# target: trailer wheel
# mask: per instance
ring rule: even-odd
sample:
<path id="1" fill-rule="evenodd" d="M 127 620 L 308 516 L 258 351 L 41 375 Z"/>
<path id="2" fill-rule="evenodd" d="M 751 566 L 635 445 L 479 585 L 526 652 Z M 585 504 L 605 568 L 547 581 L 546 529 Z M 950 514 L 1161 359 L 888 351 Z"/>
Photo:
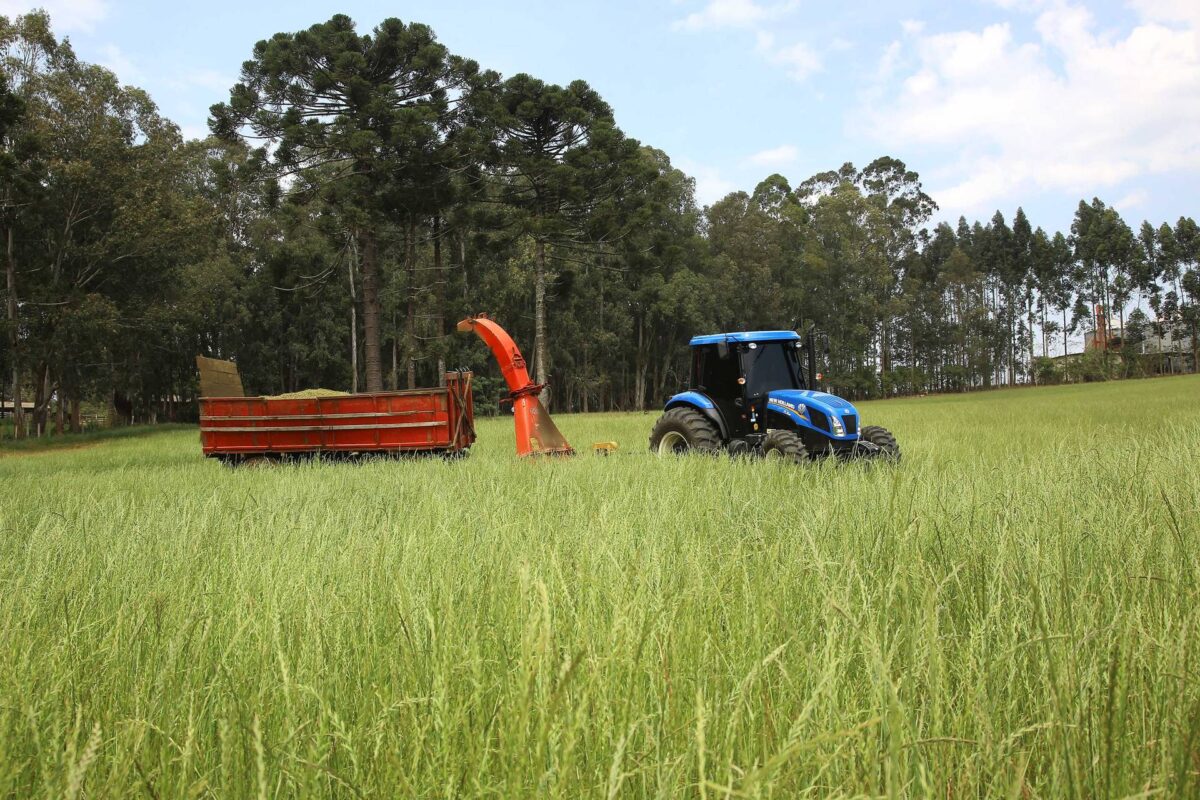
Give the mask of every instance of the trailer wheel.
<path id="1" fill-rule="evenodd" d="M 716 454 L 721 448 L 719 432 L 714 424 L 694 407 L 679 406 L 666 411 L 655 424 L 649 440 L 650 450 L 660 456 L 669 455 L 680 455 L 690 452 L 705 454 Z"/>
<path id="2" fill-rule="evenodd" d="M 865 426 L 861 429 L 860 437 L 880 448 L 882 457 L 886 458 L 892 461 L 899 461 L 901 456 L 900 448 L 893 434 L 888 430 L 880 426 Z"/>
<path id="3" fill-rule="evenodd" d="M 807 462 L 808 458 L 807 450 L 803 442 L 797 434 L 789 430 L 779 429 L 771 429 L 763 440 L 762 449 L 763 457 L 768 460 L 776 460 L 798 464 Z"/>

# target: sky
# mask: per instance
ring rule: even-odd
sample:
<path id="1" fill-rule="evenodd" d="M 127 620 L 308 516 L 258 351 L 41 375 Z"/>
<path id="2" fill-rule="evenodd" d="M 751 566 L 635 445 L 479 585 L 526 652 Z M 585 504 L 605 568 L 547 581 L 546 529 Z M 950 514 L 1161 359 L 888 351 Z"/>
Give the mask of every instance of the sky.
<path id="1" fill-rule="evenodd" d="M 57 34 L 69 37 L 80 58 L 112 68 L 123 82 L 143 87 L 188 137 L 205 135 L 208 106 L 226 99 L 255 43 L 280 31 L 295 31 L 345 12 L 366 30 L 388 16 L 429 24 L 448 49 L 507 75 L 525 71 L 553 83 L 585 79 L 609 102 L 624 132 L 667 153 L 674 164 L 696 179 L 698 200 L 706 205 L 735 190 L 750 190 L 772 172 L 784 175 L 793 184 L 849 161 L 861 167 L 882 154 L 899 158 L 919 173 L 944 220 L 988 218 L 999 208 L 1009 220 L 1021 205 L 1035 226 L 1066 232 L 1078 200 L 1098 197 L 1118 209 L 1133 226 L 1200 214 L 1200 0 L 1134 0 L 1084 3 L 1077 0 L 848 0 L 635 0 L 466 2 L 454 0 L 379 3 L 356 0 L 276 4 L 207 0 L 203 3 L 120 0 L 0 0 L 0 14 L 12 16 L 39 5 L 49 10 Z"/>

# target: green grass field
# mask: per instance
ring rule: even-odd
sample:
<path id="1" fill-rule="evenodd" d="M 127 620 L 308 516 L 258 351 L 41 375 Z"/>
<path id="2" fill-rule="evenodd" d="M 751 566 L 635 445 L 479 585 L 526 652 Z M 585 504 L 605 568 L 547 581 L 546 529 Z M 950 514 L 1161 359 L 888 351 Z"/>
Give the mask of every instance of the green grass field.
<path id="1" fill-rule="evenodd" d="M 902 796 L 1050 798 L 1200 796 L 1200 377 L 1188 377 L 862 404 L 864 421 L 893 428 L 905 452 L 899 467 L 812 467 L 695 458 L 658 460 L 644 451 L 654 414 L 562 417 L 559 425 L 577 447 L 615 438 L 619 455 L 537 463 L 517 462 L 508 420 L 485 420 L 470 459 L 231 469 L 201 458 L 196 431 L 178 430 L 57 451 L 0 454 L 0 797 L 753 797 Z"/>

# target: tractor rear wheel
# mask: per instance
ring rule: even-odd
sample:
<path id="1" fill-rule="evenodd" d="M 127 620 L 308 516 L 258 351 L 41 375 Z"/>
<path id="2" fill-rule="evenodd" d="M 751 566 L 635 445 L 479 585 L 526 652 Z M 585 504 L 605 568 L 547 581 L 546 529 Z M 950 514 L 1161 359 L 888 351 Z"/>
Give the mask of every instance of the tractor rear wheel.
<path id="1" fill-rule="evenodd" d="M 882 456 L 893 461 L 899 461 L 901 456 L 900 449 L 894 435 L 888 430 L 880 426 L 864 426 L 859 434 L 862 439 L 875 445 L 880 448 Z"/>
<path id="2" fill-rule="evenodd" d="M 720 436 L 716 425 L 695 408 L 684 406 L 679 406 L 666 411 L 655 424 L 649 440 L 650 450 L 659 455 L 679 455 L 691 452 L 703 454 L 716 454 L 721 448 Z"/>
<path id="3" fill-rule="evenodd" d="M 789 430 L 779 429 L 771 429 L 763 440 L 762 449 L 763 457 L 768 460 L 779 460 L 792 463 L 805 463 L 808 459 L 807 450 L 803 442 L 797 434 Z"/>

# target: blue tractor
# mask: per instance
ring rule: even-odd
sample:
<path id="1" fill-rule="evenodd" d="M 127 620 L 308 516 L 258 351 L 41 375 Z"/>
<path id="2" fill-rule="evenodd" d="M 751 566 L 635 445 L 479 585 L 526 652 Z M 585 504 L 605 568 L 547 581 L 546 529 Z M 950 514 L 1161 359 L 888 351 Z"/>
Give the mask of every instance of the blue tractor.
<path id="1" fill-rule="evenodd" d="M 691 372 L 688 390 L 670 397 L 650 436 L 650 450 L 661 455 L 691 452 L 714 453 L 724 450 L 733 455 L 753 455 L 802 462 L 831 455 L 840 458 L 882 458 L 899 461 L 900 450 L 893 435 L 884 427 L 859 425 L 859 414 L 852 404 L 832 394 L 817 390 L 816 349 L 812 332 L 803 337 L 793 331 L 754 331 L 697 336 L 691 339 Z"/>

